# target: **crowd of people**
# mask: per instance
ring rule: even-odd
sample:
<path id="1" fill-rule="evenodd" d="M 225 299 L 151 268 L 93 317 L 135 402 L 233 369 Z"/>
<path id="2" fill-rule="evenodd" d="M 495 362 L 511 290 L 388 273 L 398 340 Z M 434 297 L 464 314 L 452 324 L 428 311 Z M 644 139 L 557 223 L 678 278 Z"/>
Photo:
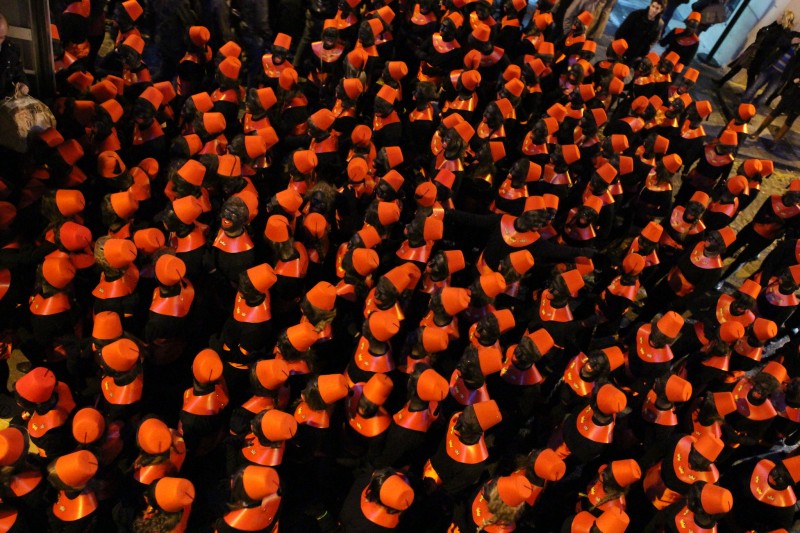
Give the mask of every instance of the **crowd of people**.
<path id="1" fill-rule="evenodd" d="M 530 14 L 526 0 L 312 1 L 298 33 L 253 34 L 259 14 L 243 15 L 238 39 L 210 46 L 217 37 L 187 8 L 179 34 L 155 36 L 164 64 L 152 77 L 142 54 L 154 42 L 136 26 L 150 7 L 131 0 L 106 6 L 116 47 L 98 58 L 95 0 L 67 2 L 52 18 L 57 92 L 51 106 L 58 125 L 35 135 L 24 158 L 8 158 L 0 182 L 0 384 L 14 415 L 0 433 L 0 532 L 77 532 L 384 532 L 782 532 L 795 531 L 800 433 L 800 178 L 765 199 L 759 189 L 773 177 L 774 162 L 736 156 L 756 109 L 745 102 L 718 136 L 703 130 L 713 105 L 692 95 L 700 72 L 691 66 L 700 14 L 663 37 L 666 50 L 658 55 L 643 24 L 624 24 L 604 52 L 586 34 L 595 17 L 582 10 L 565 25 L 555 20 L 553 1 L 539 0 Z M 656 0 L 631 16 L 659 27 L 664 1 Z M 32 368 L 8 384 L 11 353 L 24 355 Z M 739 287 L 721 283 L 751 260 L 760 265 Z M 762 204 L 738 233 L 731 225 L 754 200 Z"/>

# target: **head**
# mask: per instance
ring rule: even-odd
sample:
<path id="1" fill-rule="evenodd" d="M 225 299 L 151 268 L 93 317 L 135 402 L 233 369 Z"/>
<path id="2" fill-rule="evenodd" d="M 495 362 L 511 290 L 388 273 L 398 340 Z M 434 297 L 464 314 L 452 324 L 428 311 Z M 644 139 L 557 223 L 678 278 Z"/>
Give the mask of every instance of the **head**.
<path id="1" fill-rule="evenodd" d="M 655 0 L 650 3 L 648 10 L 648 19 L 652 21 L 652 20 L 656 20 L 657 17 L 661 14 L 664 9 L 663 1 Z"/>

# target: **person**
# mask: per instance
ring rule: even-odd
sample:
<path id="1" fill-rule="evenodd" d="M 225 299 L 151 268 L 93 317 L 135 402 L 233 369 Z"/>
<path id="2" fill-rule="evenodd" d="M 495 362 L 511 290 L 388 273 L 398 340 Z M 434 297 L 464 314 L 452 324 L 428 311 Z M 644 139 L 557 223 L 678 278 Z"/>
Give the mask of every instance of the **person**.
<path id="1" fill-rule="evenodd" d="M 623 57 L 628 62 L 646 55 L 650 48 L 660 37 L 665 23 L 659 16 L 664 8 L 664 0 L 653 0 L 646 9 L 642 9 L 631 12 L 622 23 L 615 34 L 613 39 L 624 39 L 628 44 L 628 48 Z"/>
<path id="2" fill-rule="evenodd" d="M 21 52 L 17 45 L 7 38 L 9 28 L 7 20 L 4 15 L 0 14 L 0 97 L 4 97 L 14 95 L 15 93 L 28 94 L 29 90 L 29 83 L 25 74 L 21 60 Z"/>
<path id="3" fill-rule="evenodd" d="M 778 90 L 783 82 L 784 73 L 792 72 L 799 61 L 798 50 L 800 50 L 800 35 L 792 38 L 789 46 L 783 50 L 781 54 L 777 56 L 771 56 L 775 59 L 770 63 L 762 63 L 763 67 L 758 73 L 752 84 L 747 88 L 741 97 L 741 101 L 752 103 L 757 106 L 769 95 L 771 95 Z"/>
<path id="4" fill-rule="evenodd" d="M 781 126 L 777 133 L 773 134 L 773 141 L 777 143 L 782 140 L 791 128 L 800 113 L 800 77 L 795 77 L 785 84 L 783 88 L 779 90 L 780 101 L 775 109 L 770 111 L 759 126 L 750 136 L 751 139 L 756 139 L 774 120 L 782 115 L 786 115 L 785 121 Z"/>

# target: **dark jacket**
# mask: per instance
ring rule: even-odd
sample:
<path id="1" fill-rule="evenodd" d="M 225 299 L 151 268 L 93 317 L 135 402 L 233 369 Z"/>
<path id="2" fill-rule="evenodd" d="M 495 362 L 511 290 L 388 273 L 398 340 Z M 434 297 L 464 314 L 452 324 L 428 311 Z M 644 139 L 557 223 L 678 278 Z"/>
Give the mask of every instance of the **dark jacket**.
<path id="1" fill-rule="evenodd" d="M 631 12 L 628 16 L 622 23 L 614 36 L 614 39 L 624 39 L 628 42 L 629 47 L 624 57 L 627 61 L 646 55 L 652 46 L 660 37 L 663 27 L 663 22 L 660 16 L 652 21 L 648 19 L 648 8 Z"/>
<path id="2" fill-rule="evenodd" d="M 0 46 L 0 96 L 8 96 L 14 93 L 15 84 L 20 83 L 28 85 L 28 81 L 23 68 L 20 51 L 17 45 L 7 38 Z"/>

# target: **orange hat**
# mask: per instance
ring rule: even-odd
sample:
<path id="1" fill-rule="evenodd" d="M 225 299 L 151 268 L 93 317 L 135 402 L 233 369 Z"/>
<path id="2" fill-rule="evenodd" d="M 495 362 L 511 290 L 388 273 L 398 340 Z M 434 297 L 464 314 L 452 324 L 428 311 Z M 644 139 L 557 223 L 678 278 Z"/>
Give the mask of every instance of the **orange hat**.
<path id="1" fill-rule="evenodd" d="M 617 39 L 611 42 L 611 46 L 613 51 L 619 56 L 623 56 L 628 49 L 628 42 L 624 39 Z"/>
<path id="2" fill-rule="evenodd" d="M 510 64 L 503 72 L 502 76 L 505 81 L 509 81 L 512 79 L 519 79 L 521 76 L 521 69 L 518 65 Z"/>
<path id="3" fill-rule="evenodd" d="M 496 401 L 492 400 L 478 402 L 472 405 L 475 415 L 480 426 L 484 432 L 499 423 L 502 419 L 502 415 Z"/>
<path id="4" fill-rule="evenodd" d="M 283 359 L 272 359 L 270 360 L 261 360 L 256 363 L 255 368 L 255 373 L 260 385 L 266 389 L 271 390 L 276 390 L 283 386 L 289 376 L 290 372 L 288 365 Z"/>
<path id="5" fill-rule="evenodd" d="M 498 324 L 499 332 L 502 334 L 515 327 L 516 323 L 512 312 L 508 309 L 504 309 L 502 310 L 496 310 L 491 313 L 496 319 Z"/>
<path id="6" fill-rule="evenodd" d="M 592 108 L 591 113 L 596 125 L 599 127 L 603 125 L 607 122 L 608 118 L 606 111 L 602 108 Z"/>
<path id="7" fill-rule="evenodd" d="M 688 381 L 676 375 L 671 375 L 666 384 L 666 388 L 665 392 L 668 400 L 673 403 L 680 403 L 688 401 L 690 399 L 692 392 L 692 386 Z"/>
<path id="8" fill-rule="evenodd" d="M 444 225 L 442 220 L 432 217 L 427 217 L 425 220 L 423 230 L 423 238 L 427 241 L 437 241 L 442 239 L 444 230 Z"/>
<path id="9" fill-rule="evenodd" d="M 372 403 L 380 406 L 384 404 L 388 398 L 393 388 L 393 382 L 386 374 L 376 373 L 365 383 L 363 390 L 363 396 Z"/>
<path id="10" fill-rule="evenodd" d="M 771 160 L 761 160 L 761 164 L 762 168 L 761 173 L 762 177 L 766 177 L 770 175 L 774 172 L 774 162 Z"/>
<path id="11" fill-rule="evenodd" d="M 64 139 L 60 132 L 54 127 L 51 127 L 47 129 L 40 132 L 37 136 L 41 141 L 45 143 L 48 147 L 53 148 L 64 142 Z"/>
<path id="12" fill-rule="evenodd" d="M 127 0 L 121 3 L 121 4 L 132 21 L 136 21 L 143 13 L 143 9 L 139 3 L 135 0 Z"/>
<path id="13" fill-rule="evenodd" d="M 360 238 L 365 248 L 373 248 L 382 241 L 380 236 L 375 228 L 370 226 L 366 226 L 360 230 L 356 233 Z"/>
<path id="14" fill-rule="evenodd" d="M 101 348 L 101 353 L 102 359 L 106 366 L 117 372 L 127 372 L 134 368 L 140 357 L 139 346 L 131 340 L 126 338 L 121 338 Z"/>
<path id="15" fill-rule="evenodd" d="M 622 63 L 616 63 L 612 69 L 612 73 L 614 77 L 621 81 L 627 78 L 630 74 L 630 67 Z"/>
<path id="16" fill-rule="evenodd" d="M 292 346 L 299 352 L 307 352 L 313 344 L 321 337 L 314 327 L 310 322 L 302 322 L 286 329 L 287 338 Z"/>
<path id="17" fill-rule="evenodd" d="M 645 259 L 641 255 L 634 253 L 630 253 L 624 258 L 622 265 L 623 271 L 631 275 L 637 275 L 642 272 L 646 264 Z"/>
<path id="18" fill-rule="evenodd" d="M 263 294 L 267 294 L 268 290 L 276 283 L 277 278 L 271 266 L 265 263 L 246 270 L 247 276 L 254 288 Z"/>
<path id="19" fill-rule="evenodd" d="M 534 471 L 537 477 L 541 478 L 547 481 L 558 481 L 563 477 L 566 472 L 566 466 L 563 460 L 551 449 L 545 448 L 539 453 L 534 461 Z"/>
<path id="20" fill-rule="evenodd" d="M 239 76 L 242 65 L 241 61 L 237 58 L 233 57 L 227 57 L 219 64 L 218 69 L 221 74 L 227 78 L 234 80 L 238 80 Z"/>
<path id="21" fill-rule="evenodd" d="M 336 118 L 332 111 L 326 108 L 322 108 L 310 116 L 309 120 L 318 128 L 325 131 L 329 130 L 333 124 Z"/>
<path id="22" fill-rule="evenodd" d="M 390 25 L 393 21 L 395 17 L 394 11 L 388 6 L 383 6 L 376 10 L 376 13 L 378 16 L 386 25 Z"/>
<path id="23" fill-rule="evenodd" d="M 533 182 L 538 181 L 541 177 L 543 171 L 541 165 L 533 162 L 529 162 L 529 164 L 526 176 L 526 182 Z"/>
<path id="24" fill-rule="evenodd" d="M 388 85 L 383 85 L 375 97 L 384 100 L 390 104 L 394 104 L 397 96 L 397 90 Z"/>
<path id="25" fill-rule="evenodd" d="M 791 267 L 790 266 L 789 271 L 793 280 L 796 285 L 800 285 L 800 265 L 795 265 Z"/>
<path id="26" fill-rule="evenodd" d="M 740 119 L 744 121 L 748 121 L 753 118 L 756 114 L 756 109 L 753 104 L 745 103 L 741 103 L 737 110 L 737 114 Z"/>
<path id="27" fill-rule="evenodd" d="M 73 139 L 71 139 L 64 142 L 57 147 L 57 151 L 65 163 L 69 165 L 74 165 L 83 157 L 84 153 L 83 149 L 77 141 Z"/>
<path id="28" fill-rule="evenodd" d="M 201 26 L 193 26 L 189 28 L 189 37 L 192 44 L 198 47 L 203 48 L 207 45 L 209 41 L 211 36 L 210 32 L 207 27 Z"/>
<path id="29" fill-rule="evenodd" d="M 482 42 L 488 42 L 491 36 L 491 30 L 489 26 L 485 24 L 479 23 L 475 25 L 475 26 L 471 34 L 477 41 Z"/>
<path id="30" fill-rule="evenodd" d="M 399 81 L 405 77 L 408 73 L 408 68 L 405 62 L 401 61 L 389 61 L 388 64 L 388 69 L 389 73 L 393 80 Z"/>
<path id="31" fill-rule="evenodd" d="M 219 48 L 218 52 L 224 57 L 234 57 L 238 58 L 241 53 L 241 48 L 238 44 L 233 41 L 229 41 Z"/>
<path id="32" fill-rule="evenodd" d="M 355 68 L 361 70 L 364 68 L 369 58 L 368 54 L 364 50 L 363 48 L 358 47 L 353 50 L 347 54 L 346 58 L 349 64 Z"/>
<path id="33" fill-rule="evenodd" d="M 630 148 L 629 141 L 627 136 L 623 134 L 612 134 L 611 139 L 612 149 L 617 153 L 624 152 Z"/>
<path id="34" fill-rule="evenodd" d="M 177 199 L 172 202 L 172 210 L 180 221 L 185 224 L 193 224 L 198 217 L 202 214 L 202 206 L 197 198 L 191 196 L 187 196 Z"/>
<path id="35" fill-rule="evenodd" d="M 709 461 L 713 462 L 719 457 L 725 446 L 724 442 L 718 437 L 709 433 L 704 433 L 693 442 L 693 447 L 698 453 Z"/>
<path id="36" fill-rule="evenodd" d="M 67 221 L 58 228 L 58 237 L 63 246 L 70 252 L 76 252 L 85 249 L 91 242 L 92 236 L 90 230 L 84 226 L 71 221 Z"/>
<path id="37" fill-rule="evenodd" d="M 300 208 L 303 202 L 302 196 L 294 189 L 286 189 L 275 194 L 275 197 L 278 205 L 288 213 L 292 214 L 297 212 Z"/>
<path id="38" fill-rule="evenodd" d="M 213 102 L 210 96 L 207 92 L 201 92 L 190 96 L 196 110 L 202 113 L 210 112 L 213 107 Z"/>
<path id="39" fill-rule="evenodd" d="M 738 146 L 738 137 L 736 132 L 727 129 L 719 136 L 719 143 L 723 145 L 730 146 Z"/>
<path id="40" fill-rule="evenodd" d="M 529 271 L 534 265 L 534 259 L 529 250 L 520 250 L 509 254 L 509 257 L 511 265 L 517 273 L 523 275 Z"/>
<path id="41" fill-rule="evenodd" d="M 8 228 L 15 219 L 16 218 L 17 210 L 15 206 L 12 203 L 4 201 L 0 201 L 0 228 Z M 2 183 L 0 183 L 0 187 L 2 187 Z"/>
<path id="42" fill-rule="evenodd" d="M 56 377 L 51 371 L 43 367 L 36 367 L 20 378 L 14 385 L 16 393 L 23 399 L 31 403 L 38 404 L 48 401 L 51 397 L 56 385 Z"/>
<path id="43" fill-rule="evenodd" d="M 434 179 L 435 182 L 441 184 L 448 189 L 452 189 L 455 179 L 455 174 L 451 171 L 445 168 L 441 168 Z M 449 115 L 452 116 L 459 116 L 457 115 Z"/>
<path id="44" fill-rule="evenodd" d="M 608 415 L 616 414 L 624 410 L 627 405 L 627 398 L 625 394 L 613 385 L 609 384 L 604 384 L 598 391 L 596 397 L 596 403 L 598 410 Z"/>
<path id="45" fill-rule="evenodd" d="M 424 401 L 435 402 L 439 402 L 445 399 L 449 392 L 449 386 L 447 381 L 434 370 L 429 368 L 421 373 L 417 381 L 416 392 L 420 399 Z M 429 330 L 434 328 L 425 328 Z"/>
<path id="46" fill-rule="evenodd" d="M 701 118 L 705 118 L 709 116 L 712 111 L 712 107 L 710 102 L 706 100 L 701 101 L 695 101 L 695 107 L 698 113 Z"/>
<path id="47" fill-rule="evenodd" d="M 279 79 L 279 86 L 286 91 L 292 90 L 293 87 L 298 83 L 299 77 L 297 71 L 293 68 L 287 68 L 280 72 Z"/>
<path id="48" fill-rule="evenodd" d="M 699 75 L 699 71 L 698 70 L 693 68 L 688 68 L 683 74 L 683 76 L 684 80 L 688 80 L 696 83 L 698 79 Z"/>
<path id="49" fill-rule="evenodd" d="M 117 94 L 116 86 L 110 81 L 106 80 L 102 80 L 91 87 L 90 92 L 95 100 L 99 102 L 103 102 L 115 98 Z"/>
<path id="50" fill-rule="evenodd" d="M 136 51 L 140 56 L 143 52 L 145 44 L 143 40 L 140 36 L 135 34 L 131 34 L 124 40 L 122 44 Z"/>
<path id="51" fill-rule="evenodd" d="M 487 144 L 489 144 L 490 151 L 493 162 L 497 162 L 498 161 L 506 156 L 505 147 L 503 142 L 495 141 L 491 141 Z"/>
<path id="52" fill-rule="evenodd" d="M 659 223 L 651 221 L 645 227 L 642 231 L 641 234 L 644 238 L 652 242 L 658 242 L 663 232 L 663 227 Z"/>
<path id="53" fill-rule="evenodd" d="M 114 268 L 125 268 L 133 262 L 137 256 L 137 249 L 135 245 L 132 241 L 125 239 L 110 238 L 106 240 L 103 249 L 103 254 L 108 264 Z"/>
<path id="54" fill-rule="evenodd" d="M 470 293 L 466 288 L 446 287 L 441 290 L 441 299 L 443 308 L 448 315 L 454 316 L 465 310 L 469 307 L 470 299 Z"/>
<path id="55" fill-rule="evenodd" d="M 735 230 L 729 226 L 719 229 L 718 232 L 724 241 L 726 248 L 732 245 L 735 241 L 737 237 Z"/>
<path id="56" fill-rule="evenodd" d="M 425 351 L 429 353 L 437 353 L 446 349 L 449 344 L 449 337 L 446 331 L 442 329 L 434 327 L 424 327 L 421 337 L 422 345 Z"/>
<path id="57" fill-rule="evenodd" d="M 789 473 L 792 479 L 795 484 L 800 482 L 800 457 L 793 457 L 782 460 L 783 465 Z"/>
<path id="58" fill-rule="evenodd" d="M 402 148 L 398 146 L 388 146 L 383 149 L 386 155 L 387 164 L 391 170 L 403 163 L 404 159 L 403 155 Z M 403 178 L 396 171 L 394 172 L 389 171 L 382 179 L 384 179 L 391 174 L 393 176 Z M 399 184 L 396 188 L 392 182 L 393 187 L 395 191 L 399 191 Z M 402 178 L 400 182 L 400 186 L 402 183 Z"/>
<path id="59" fill-rule="evenodd" d="M 583 51 L 588 51 L 586 52 L 596 53 L 597 48 L 597 44 L 595 41 L 589 40 L 588 39 L 583 43 L 582 50 Z"/>
<path id="60" fill-rule="evenodd" d="M 610 466 L 613 478 L 620 487 L 625 488 L 641 479 L 641 469 L 638 463 L 633 459 L 628 459 L 624 460 L 613 461 Z"/>
<path id="61" fill-rule="evenodd" d="M 384 30 L 384 25 L 383 21 L 379 18 L 374 18 L 367 20 L 367 22 L 371 29 L 374 37 L 376 37 L 381 34 Z"/>
<path id="62" fill-rule="evenodd" d="M 611 507 L 595 520 L 595 527 L 602 533 L 624 533 L 628 527 L 630 519 L 624 511 L 618 507 Z"/>
<path id="63" fill-rule="evenodd" d="M 54 463 L 54 469 L 55 473 L 61 482 L 68 487 L 77 489 L 85 486 L 92 477 L 96 474 L 98 467 L 98 460 L 92 453 L 86 450 L 81 450 L 59 457 Z"/>
<path id="64" fill-rule="evenodd" d="M 761 290 L 761 286 L 756 282 L 747 278 L 742 284 L 737 291 L 749 296 L 755 300 L 758 296 Z"/>
<path id="65" fill-rule="evenodd" d="M 645 56 L 651 63 L 654 67 L 657 66 L 660 62 L 660 58 L 657 53 L 651 51 L 650 53 L 649 53 Z"/>
<path id="66" fill-rule="evenodd" d="M 247 157 L 254 160 L 265 154 L 268 148 L 265 138 L 258 134 L 256 135 L 247 135 L 244 137 L 245 151 Z"/>
<path id="67" fill-rule="evenodd" d="M 462 86 L 468 91 L 474 91 L 478 86 L 481 82 L 481 74 L 476 70 L 467 70 L 461 73 L 460 79 Z"/>
<path id="68" fill-rule="evenodd" d="M 570 270 L 560 274 L 571 296 L 576 296 L 579 291 L 584 287 L 585 283 L 581 274 L 578 270 Z"/>
<path id="69" fill-rule="evenodd" d="M 291 48 L 292 39 L 289 35 L 282 33 L 278 33 L 274 39 L 273 46 L 282 48 L 288 50 Z"/>
<path id="70" fill-rule="evenodd" d="M 715 406 L 718 413 L 723 417 L 737 410 L 737 406 L 736 401 L 731 392 L 721 392 L 719 393 L 712 393 Z"/>
<path id="71" fill-rule="evenodd" d="M 501 351 L 494 347 L 482 347 L 478 349 L 478 359 L 480 368 L 483 375 L 486 376 L 499 372 L 503 366 L 503 357 Z"/>
<path id="72" fill-rule="evenodd" d="M 83 93 L 89 90 L 95 78 L 89 72 L 76 71 L 69 75 L 67 79 L 67 82 L 74 87 L 79 91 Z"/>
<path id="73" fill-rule="evenodd" d="M 268 409 L 262 416 L 260 426 L 261 431 L 266 438 L 273 442 L 281 442 L 292 438 L 297 433 L 297 422 L 293 416 L 277 409 Z"/>
<path id="74" fill-rule="evenodd" d="M 657 135 L 654 145 L 654 152 L 658 154 L 666 154 L 669 147 L 669 140 L 661 135 Z"/>
<path id="75" fill-rule="evenodd" d="M 733 503 L 733 497 L 730 491 L 722 487 L 710 483 L 706 483 L 701 490 L 700 498 L 702 507 L 705 512 L 710 515 L 726 514 L 732 509 Z"/>
<path id="76" fill-rule="evenodd" d="M 323 401 L 328 404 L 332 404 L 348 395 L 348 389 L 347 380 L 342 374 L 330 374 L 328 375 L 320 375 L 317 379 L 317 384 L 319 393 Z"/>
<path id="77" fill-rule="evenodd" d="M 778 382 L 782 384 L 788 380 L 788 374 L 786 368 L 780 363 L 776 361 L 769 361 L 761 370 L 762 373 L 768 374 L 774 377 Z"/>
<path id="78" fill-rule="evenodd" d="M 744 162 L 743 166 L 744 172 L 746 177 L 753 177 L 756 175 L 761 173 L 763 166 L 761 160 L 755 159 L 749 159 Z"/>
<path id="79" fill-rule="evenodd" d="M 364 87 L 360 79 L 356 78 L 348 78 L 343 81 L 343 86 L 346 96 L 352 100 L 354 100 L 360 96 L 364 92 Z M 366 125 L 365 128 L 369 129 Z"/>
<path id="80" fill-rule="evenodd" d="M 349 180 L 354 183 L 360 183 L 364 181 L 369 169 L 367 161 L 360 157 L 353 157 L 348 164 L 347 171 Z"/>
<path id="81" fill-rule="evenodd" d="M 546 110 L 547 115 L 555 119 L 560 123 L 565 119 L 567 115 L 567 111 L 566 107 L 558 103 L 556 103 Z"/>
<path id="82" fill-rule="evenodd" d="M 689 21 L 694 21 L 700 23 L 702 19 L 702 17 L 701 13 L 694 11 L 693 11 L 687 16 L 686 20 Z"/>
<path id="83" fill-rule="evenodd" d="M 674 65 L 672 66 L 678 65 L 680 62 L 680 57 L 677 53 L 673 52 L 669 52 L 662 58 L 667 61 L 668 61 Z"/>
<path id="84" fill-rule="evenodd" d="M 208 112 L 203 114 L 203 128 L 211 135 L 217 135 L 224 131 L 226 127 L 226 123 L 224 115 L 218 112 Z"/>
<path id="85" fill-rule="evenodd" d="M 682 316 L 674 311 L 667 311 L 657 322 L 658 330 L 666 336 L 670 338 L 674 338 L 678 336 L 684 324 L 684 320 Z"/>
<path id="86" fill-rule="evenodd" d="M 264 110 L 268 110 L 277 102 L 277 98 L 274 91 L 271 87 L 264 88 L 258 89 L 256 93 L 259 101 L 259 103 Z"/>
<path id="87" fill-rule="evenodd" d="M 644 96 L 639 96 L 632 101 L 631 106 L 632 111 L 638 113 L 643 113 L 647 108 L 649 104 L 649 100 Z"/>
<path id="88" fill-rule="evenodd" d="M 103 311 L 94 315 L 94 322 L 91 336 L 96 339 L 104 341 L 116 339 L 122 336 L 123 332 L 120 317 L 116 312 L 110 311 Z"/>
<path id="89" fill-rule="evenodd" d="M 415 199 L 417 204 L 421 206 L 428 207 L 432 206 L 435 203 L 437 192 L 436 186 L 431 182 L 427 181 L 419 184 L 415 191 Z"/>
<path id="90" fill-rule="evenodd" d="M 744 336 L 745 332 L 744 327 L 740 322 L 729 321 L 721 325 L 719 332 L 720 339 L 729 344 L 732 344 Z"/>
<path id="91" fill-rule="evenodd" d="M 293 153 L 292 160 L 298 171 L 302 174 L 310 174 L 317 166 L 318 162 L 318 158 L 313 150 L 298 150 Z"/>
<path id="92" fill-rule="evenodd" d="M 576 162 L 580 159 L 580 151 L 578 146 L 574 144 L 567 145 L 562 145 L 562 154 L 565 162 L 570 165 Z"/>
<path id="93" fill-rule="evenodd" d="M 683 163 L 681 157 L 677 154 L 671 154 L 666 156 L 662 159 L 662 163 L 665 168 L 671 173 L 675 173 L 679 170 Z"/>
<path id="94" fill-rule="evenodd" d="M 603 205 L 602 199 L 593 195 L 591 195 L 584 201 L 583 206 L 593 210 L 595 213 L 599 214 L 602 209 Z"/>
<path id="95" fill-rule="evenodd" d="M 515 78 L 508 81 L 504 84 L 504 88 L 511 94 L 518 97 L 522 94 L 524 87 L 525 89 L 525 84 L 520 80 Z"/>
<path id="96" fill-rule="evenodd" d="M 25 445 L 25 438 L 23 432 L 12 426 L 0 430 L 0 466 L 10 466 L 18 460 L 26 450 Z"/>
<path id="97" fill-rule="evenodd" d="M 380 224 L 384 226 L 388 226 L 397 222 L 400 218 L 400 207 L 394 202 L 379 202 L 377 211 Z"/>
<path id="98" fill-rule="evenodd" d="M 359 275 L 363 276 L 367 276 L 373 272 L 379 265 L 379 258 L 376 250 L 361 248 L 353 250 L 352 261 L 354 268 Z"/>
<path id="99" fill-rule="evenodd" d="M 795 179 L 791 181 L 789 186 L 787 190 L 793 192 L 800 192 L 800 180 L 796 179 Z"/>
<path id="100" fill-rule="evenodd" d="M 613 371 L 620 367 L 624 364 L 625 360 L 625 356 L 621 349 L 617 346 L 610 346 L 601 350 L 606 358 L 609 364 L 610 370 Z"/>
<path id="101" fill-rule="evenodd" d="M 201 151 L 203 147 L 203 143 L 199 135 L 195 134 L 189 134 L 176 139 L 175 141 L 178 145 L 182 147 L 184 145 L 189 156 L 193 156 L 197 154 Z"/>
<path id="102" fill-rule="evenodd" d="M 311 305 L 319 309 L 330 311 L 334 309 L 337 294 L 335 286 L 327 282 L 322 281 L 318 283 L 306 293 L 306 298 Z"/>
<path id="103" fill-rule="evenodd" d="M 453 22 L 457 29 L 460 28 L 463 23 L 464 19 L 460 13 L 456 11 L 451 11 L 447 13 L 443 20 L 448 19 Z"/>
<path id="104" fill-rule="evenodd" d="M 778 328 L 776 323 L 770 320 L 765 319 L 758 317 L 754 322 L 752 328 L 753 328 L 753 332 L 758 340 L 765 341 L 776 337 L 778 332 Z"/>
<path id="105" fill-rule="evenodd" d="M 469 143 L 475 132 L 474 128 L 467 122 L 462 122 L 457 124 L 454 129 L 465 143 Z"/>
<path id="106" fill-rule="evenodd" d="M 86 445 L 95 442 L 105 433 L 106 423 L 102 414 L 94 408 L 86 407 L 76 412 L 73 418 L 72 425 L 72 433 L 74 438 L 78 443 Z M 2 449 L 2 439 L 0 436 L 0 450 Z M 0 451 L 0 457 L 4 454 Z"/>
<path id="107" fill-rule="evenodd" d="M 245 494 L 253 501 L 260 501 L 278 491 L 280 484 L 279 476 L 277 472 L 274 468 L 254 465 L 249 465 L 243 470 L 242 477 L 242 484 Z"/>
<path id="108" fill-rule="evenodd" d="M 150 86 L 145 89 L 138 97 L 145 100 L 151 104 L 155 110 L 159 109 L 163 101 L 163 95 L 156 87 Z"/>
<path id="109" fill-rule="evenodd" d="M 541 328 L 527 335 L 529 339 L 533 342 L 540 354 L 544 356 L 552 349 L 555 343 L 552 337 L 545 329 Z"/>
<path id="110" fill-rule="evenodd" d="M 42 274 L 45 281 L 50 285 L 58 289 L 63 289 L 75 278 L 76 270 L 72 263 L 68 258 L 52 257 L 47 257 L 42 264 Z"/>
<path id="111" fill-rule="evenodd" d="M 161 284 L 167 286 L 172 286 L 180 282 L 186 275 L 186 266 L 183 260 L 171 254 L 167 254 L 160 256 L 156 263 L 155 270 L 156 277 Z"/>
<path id="112" fill-rule="evenodd" d="M 409 287 L 410 280 L 408 271 L 402 266 L 398 266 L 387 272 L 382 276 L 390 282 L 398 293 L 401 293 Z"/>
<path id="113" fill-rule="evenodd" d="M 169 513 L 178 513 L 191 505 L 195 498 L 195 490 L 193 484 L 187 479 L 171 477 L 163 477 L 153 482 L 155 503 L 160 508 Z"/>
<path id="114" fill-rule="evenodd" d="M 581 21 L 584 26 L 586 27 L 590 26 L 592 22 L 594 19 L 593 15 L 588 11 L 584 11 L 578 15 L 577 19 Z"/>
<path id="115" fill-rule="evenodd" d="M 479 284 L 485 295 L 489 298 L 493 298 L 504 291 L 505 291 L 507 285 L 502 275 L 496 271 L 491 273 L 482 275 L 479 278 Z"/>
<path id="116" fill-rule="evenodd" d="M 380 342 L 385 342 L 392 338 L 400 330 L 400 322 L 394 312 L 388 311 L 376 311 L 371 314 L 368 319 L 368 323 L 369 329 L 373 337 Z"/>
<path id="117" fill-rule="evenodd" d="M 710 199 L 709 195 L 702 191 L 696 191 L 690 199 L 690 202 L 694 202 L 702 204 L 704 207 L 708 207 L 709 203 L 710 203 Z"/>
<path id="118" fill-rule="evenodd" d="M 497 485 L 498 495 L 503 502 L 510 507 L 517 507 L 523 504 L 532 494 L 532 487 L 530 482 L 523 474 L 514 474 L 498 478 Z"/>
<path id="119" fill-rule="evenodd" d="M 239 157 L 232 154 L 225 154 L 218 157 L 218 161 L 217 174 L 226 177 L 236 177 L 241 175 L 241 161 Z"/>
<path id="120" fill-rule="evenodd" d="M 395 474 L 385 479 L 380 488 L 379 497 L 382 504 L 387 507 L 399 511 L 403 511 L 409 508 L 413 502 L 414 498 L 414 492 L 411 487 L 400 474 Z"/>
<path id="121" fill-rule="evenodd" d="M 126 166 L 118 154 L 112 151 L 105 151 L 98 155 L 98 163 L 97 165 L 100 176 L 104 178 L 116 178 L 126 170 Z"/>

